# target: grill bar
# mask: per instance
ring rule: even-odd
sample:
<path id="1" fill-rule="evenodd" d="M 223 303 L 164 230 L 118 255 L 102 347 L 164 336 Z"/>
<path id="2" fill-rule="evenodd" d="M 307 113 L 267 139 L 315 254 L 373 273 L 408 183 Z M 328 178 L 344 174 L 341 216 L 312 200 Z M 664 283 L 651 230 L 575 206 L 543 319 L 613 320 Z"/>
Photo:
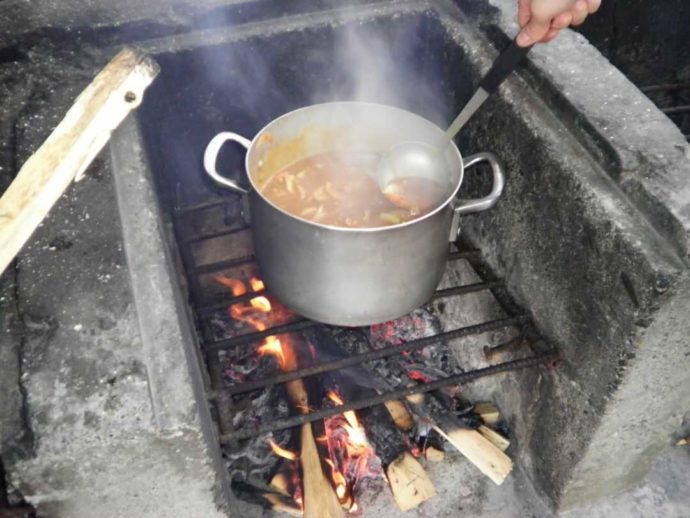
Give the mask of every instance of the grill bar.
<path id="1" fill-rule="evenodd" d="M 225 229 L 220 231 L 194 236 L 188 239 L 187 244 L 193 244 L 222 237 L 232 236 L 232 235 L 246 231 L 247 231 L 251 228 L 247 226 L 241 226 L 235 228 L 229 229 Z"/>
<path id="2" fill-rule="evenodd" d="M 369 351 L 344 358 L 327 362 L 297 370 L 280 374 L 271 378 L 253 381 L 222 389 L 223 391 L 232 395 L 243 393 L 281 383 L 322 373 L 354 366 L 369 361 L 385 358 L 399 354 L 403 351 L 412 352 L 443 341 L 455 339 L 515 325 L 520 325 L 530 320 L 526 314 L 512 317 L 490 321 L 441 333 L 433 336 L 413 340 L 402 344 Z M 217 393 L 210 393 L 209 398 L 218 397 Z"/>
<path id="3" fill-rule="evenodd" d="M 443 289 L 435 292 L 431 300 L 436 300 L 453 296 L 462 295 L 496 288 L 504 286 L 504 282 L 501 280 L 483 283 L 479 283 Z M 269 290 L 260 290 L 259 291 L 251 292 L 238 296 L 228 298 L 227 300 L 205 306 L 198 310 L 199 316 L 206 316 L 220 310 L 224 310 L 228 307 L 235 304 L 245 302 L 259 296 L 271 295 Z"/>
<path id="4" fill-rule="evenodd" d="M 221 199 L 213 200 L 196 204 L 179 207 L 179 206 L 174 209 L 174 212 L 178 215 L 185 215 L 194 212 L 196 212 L 225 205 L 232 201 L 226 198 Z"/>
<path id="5" fill-rule="evenodd" d="M 255 261 L 255 257 L 252 253 L 251 255 L 243 256 L 223 261 L 197 266 L 190 268 L 192 274 L 200 275 L 204 274 L 211 273 L 225 269 L 252 263 Z"/>
<path id="6" fill-rule="evenodd" d="M 685 113 L 690 113 L 690 105 L 682 105 L 678 106 L 665 108 L 662 108 L 661 111 L 668 115 L 678 114 Z"/>
<path id="7" fill-rule="evenodd" d="M 231 305 L 247 301 L 257 296 L 270 294 L 269 290 L 261 290 L 238 296 L 228 297 L 216 302 L 198 308 L 196 313 L 200 316 L 206 316 L 216 311 L 225 309 Z M 486 289 L 492 289 L 503 285 L 503 281 L 496 281 L 487 283 L 479 283 L 472 285 L 446 289 L 437 291 L 431 300 L 450 296 L 474 292 Z M 453 252 L 449 254 L 448 259 L 450 261 L 464 259 L 473 259 L 479 256 L 479 250 L 468 250 L 460 252 Z M 216 270 L 216 265 L 220 265 L 217 269 L 220 270 L 226 267 L 220 263 L 214 263 L 203 267 Z"/>
<path id="8" fill-rule="evenodd" d="M 412 386 L 386 392 L 370 398 L 352 401 L 336 407 L 322 409 L 306 414 L 278 420 L 263 425 L 246 427 L 220 436 L 221 443 L 227 443 L 238 440 L 251 438 L 263 434 L 319 420 L 351 410 L 357 410 L 381 404 L 387 401 L 401 399 L 411 395 L 425 393 L 438 390 L 449 385 L 463 384 L 485 377 L 501 373 L 532 367 L 549 362 L 558 358 L 558 351 L 550 350 L 540 354 L 522 359 L 514 360 L 455 375 L 425 384 Z"/>
<path id="9" fill-rule="evenodd" d="M 485 282 L 467 285 L 448 288 L 436 291 L 431 300 L 433 300 L 472 293 L 480 291 L 488 290 L 504 286 L 504 281 L 502 280 Z"/>
<path id="10" fill-rule="evenodd" d="M 677 90 L 690 89 L 690 82 L 686 82 L 684 83 L 668 83 L 652 85 L 646 86 L 641 88 L 641 92 L 648 93 L 663 91 L 670 91 Z"/>
<path id="11" fill-rule="evenodd" d="M 320 324 L 310 320 L 304 319 L 273 327 L 264 331 L 244 334 L 231 338 L 208 343 L 203 346 L 205 350 L 221 350 L 244 344 L 255 342 L 260 340 L 268 336 L 300 331 Z"/>

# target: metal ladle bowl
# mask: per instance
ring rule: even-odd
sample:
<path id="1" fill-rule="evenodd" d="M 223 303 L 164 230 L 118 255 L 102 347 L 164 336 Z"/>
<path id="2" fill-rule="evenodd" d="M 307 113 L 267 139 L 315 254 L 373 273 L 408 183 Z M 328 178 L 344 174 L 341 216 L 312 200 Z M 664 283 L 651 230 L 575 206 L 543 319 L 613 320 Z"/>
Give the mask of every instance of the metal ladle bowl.
<path id="1" fill-rule="evenodd" d="M 520 47 L 514 39 L 511 44 L 497 57 L 490 69 L 480 82 L 477 90 L 447 130 L 443 138 L 436 146 L 419 142 L 402 142 L 390 148 L 380 159 L 376 171 L 377 182 L 382 193 L 386 195 L 394 181 L 405 178 L 419 178 L 439 182 L 444 176 L 445 162 L 443 158 L 443 153 L 447 146 L 488 97 L 497 90 L 500 85 L 526 55 L 531 47 Z M 390 201 L 397 204 L 395 200 L 389 197 Z"/>

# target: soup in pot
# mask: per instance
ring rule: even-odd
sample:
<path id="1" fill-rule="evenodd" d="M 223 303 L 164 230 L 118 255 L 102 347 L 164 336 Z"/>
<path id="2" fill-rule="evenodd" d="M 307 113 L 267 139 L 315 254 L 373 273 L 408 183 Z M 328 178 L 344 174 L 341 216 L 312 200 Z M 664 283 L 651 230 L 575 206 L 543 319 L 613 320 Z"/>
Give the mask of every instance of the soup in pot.
<path id="1" fill-rule="evenodd" d="M 261 187 L 261 193 L 276 206 L 293 215 L 324 225 L 359 228 L 387 226 L 409 221 L 425 214 L 437 207 L 446 193 L 441 185 L 431 180 L 419 178 L 401 178 L 387 186 L 385 194 L 380 191 L 375 175 L 379 157 L 371 153 L 341 153 L 331 152 L 316 155 L 300 160 L 277 172 Z"/>

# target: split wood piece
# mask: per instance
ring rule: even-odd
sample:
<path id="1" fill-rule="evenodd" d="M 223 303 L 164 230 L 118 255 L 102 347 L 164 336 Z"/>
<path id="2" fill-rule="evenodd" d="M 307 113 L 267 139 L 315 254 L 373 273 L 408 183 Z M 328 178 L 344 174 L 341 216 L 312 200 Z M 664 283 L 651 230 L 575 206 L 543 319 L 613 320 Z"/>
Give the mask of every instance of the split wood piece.
<path id="1" fill-rule="evenodd" d="M 506 451 L 510 445 L 510 441 L 505 437 L 501 434 L 490 428 L 484 425 L 480 425 L 477 430 L 482 436 L 488 440 L 498 448 L 502 451 Z"/>
<path id="2" fill-rule="evenodd" d="M 395 400 L 385 402 L 384 404 L 393 420 L 398 428 L 404 431 L 410 431 L 414 426 L 414 420 L 412 416 L 405 405 L 402 401 Z"/>
<path id="3" fill-rule="evenodd" d="M 438 449 L 432 446 L 428 446 L 430 447 L 425 448 L 424 453 L 426 459 L 431 462 L 440 462 L 444 460 L 445 455 L 444 451 Z"/>
<path id="4" fill-rule="evenodd" d="M 434 486 L 421 465 L 409 452 L 405 452 L 388 466 L 386 473 L 396 502 L 400 510 L 404 512 L 415 508 L 421 503 L 436 495 Z"/>
<path id="5" fill-rule="evenodd" d="M 483 422 L 488 425 L 494 425 L 499 422 L 500 417 L 500 413 L 497 407 L 492 403 L 479 403 L 474 405 L 474 412 L 479 415 Z"/>
<path id="6" fill-rule="evenodd" d="M 438 404 L 433 398 L 429 402 L 431 410 L 427 409 L 425 399 L 415 398 L 415 402 L 412 406 L 413 411 L 428 422 L 431 427 L 461 453 L 483 473 L 498 485 L 502 484 L 506 477 L 512 470 L 513 464 L 510 458 L 491 442 L 476 430 L 470 429 L 460 423 L 453 417 L 447 414 L 440 413 L 437 408 Z"/>
<path id="7" fill-rule="evenodd" d="M 261 496 L 270 503 L 273 510 L 277 512 L 281 512 L 295 516 L 302 516 L 303 514 L 301 509 L 293 502 L 285 497 L 278 494 L 266 493 Z"/>
<path id="8" fill-rule="evenodd" d="M 272 477 L 269 485 L 273 490 L 280 494 L 289 497 L 290 495 L 289 490 L 289 482 L 286 473 L 280 471 Z"/>
<path id="9" fill-rule="evenodd" d="M 132 110 L 140 104 L 145 90 L 159 72 L 159 67 L 150 57 L 133 48 L 125 48 L 102 70 L 77 98 L 63 119 L 43 144 L 24 164 L 12 183 L 0 199 L 0 274 L 5 270 L 72 181 L 79 180 L 88 166 L 107 142 L 112 132 Z"/>
<path id="10" fill-rule="evenodd" d="M 512 470 L 513 466 L 512 460 L 504 453 L 476 430 L 465 428 L 460 428 L 449 430 L 443 430 L 438 426 L 434 426 L 435 430 L 450 443 L 484 474 L 490 478 L 496 485 L 501 485 L 505 479 Z"/>
<path id="11" fill-rule="evenodd" d="M 378 405 L 357 412 L 359 419 L 364 427 L 368 440 L 381 461 L 391 486 L 394 499 L 401 510 L 405 511 L 414 508 L 435 495 L 435 488 L 421 464 L 409 453 L 408 446 L 386 407 Z"/>
<path id="12" fill-rule="evenodd" d="M 681 446 L 690 444 L 690 436 L 687 437 L 679 440 L 678 440 L 675 445 L 677 446 Z"/>
<path id="13" fill-rule="evenodd" d="M 307 423 L 301 426 L 300 441 L 301 445 L 300 458 L 302 469 L 302 474 L 304 509 L 304 517 L 309 518 L 335 518 L 344 516 L 341 506 L 331 482 L 327 478 L 323 471 L 312 429 L 311 424 Z M 306 388 L 302 379 L 286 382 L 286 389 L 295 408 L 302 413 L 308 413 L 309 406 Z"/>

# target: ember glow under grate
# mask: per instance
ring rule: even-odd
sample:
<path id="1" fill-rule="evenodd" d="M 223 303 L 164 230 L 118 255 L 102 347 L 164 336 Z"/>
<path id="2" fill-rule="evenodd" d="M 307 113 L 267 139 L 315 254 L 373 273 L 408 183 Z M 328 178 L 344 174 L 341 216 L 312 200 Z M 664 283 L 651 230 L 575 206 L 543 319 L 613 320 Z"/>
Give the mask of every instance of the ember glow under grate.
<path id="1" fill-rule="evenodd" d="M 359 511 L 357 499 L 366 490 L 380 491 L 387 479 L 396 494 L 391 466 L 407 456 L 415 463 L 414 457 L 442 449 L 442 432 L 432 431 L 439 419 L 465 428 L 473 408 L 462 401 L 461 385 L 488 376 L 556 361 L 557 353 L 540 339 L 529 318 L 510 302 L 502 280 L 495 279 L 439 289 L 429 303 L 491 290 L 503 304 L 508 316 L 445 330 L 429 305 L 397 320 L 363 328 L 339 328 L 304 319 L 280 304 L 263 284 L 254 261 L 250 232 L 236 198 L 229 198 L 175 210 L 174 224 L 210 377 L 208 397 L 219 423 L 220 438 L 237 493 L 251 500 L 262 499 L 275 509 L 297 513 L 303 509 L 305 494 L 298 427 L 311 427 L 324 472 L 341 507 L 351 513 Z M 451 340 L 513 329 L 517 335 L 506 342 L 485 344 L 486 366 L 468 370 L 447 364 L 448 344 Z M 481 251 L 463 248 L 449 251 L 448 262 L 467 261 L 481 270 Z M 508 350 L 512 355 L 509 360 L 494 364 L 488 360 Z M 407 426 L 396 422 L 396 412 L 406 413 Z M 394 447 L 389 453 L 391 427 L 395 432 Z M 394 495 L 402 508 L 405 496 Z M 197 232 L 210 227 L 212 232 Z M 469 423 L 476 428 L 480 421 Z"/>

